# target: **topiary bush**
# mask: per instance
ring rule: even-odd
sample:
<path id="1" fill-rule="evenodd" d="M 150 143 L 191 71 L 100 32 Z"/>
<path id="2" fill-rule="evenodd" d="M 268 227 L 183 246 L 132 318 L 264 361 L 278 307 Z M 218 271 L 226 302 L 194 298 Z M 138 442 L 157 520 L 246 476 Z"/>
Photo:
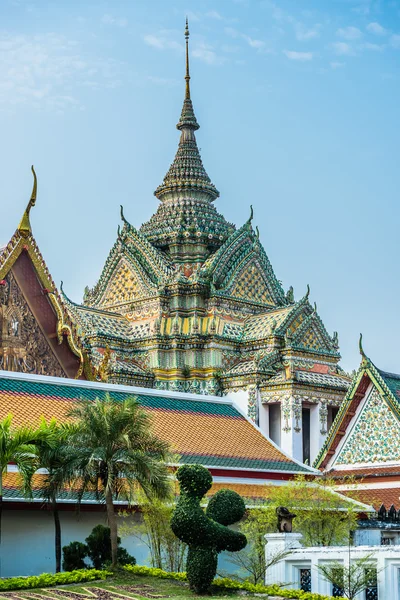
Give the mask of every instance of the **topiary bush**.
<path id="1" fill-rule="evenodd" d="M 171 519 L 171 527 L 176 536 L 189 546 L 186 567 L 187 576 L 191 589 L 198 593 L 203 593 L 207 592 L 216 574 L 218 558 L 218 553 L 224 550 L 238 551 L 244 548 L 247 542 L 244 534 L 230 530 L 226 526 L 234 523 L 243 517 L 245 510 L 245 505 L 243 500 L 237 493 L 226 490 L 220 490 L 211 500 L 205 513 L 199 503 L 212 484 L 212 477 L 210 472 L 204 467 L 200 465 L 182 465 L 177 472 L 177 476 L 180 486 L 180 496 L 175 510 Z"/>
<path id="2" fill-rule="evenodd" d="M 62 548 L 63 554 L 63 560 L 62 567 L 64 571 L 72 571 L 77 570 L 84 569 L 88 566 L 84 561 L 88 554 L 88 548 L 86 544 L 76 541 L 74 541 L 67 545 Z"/>

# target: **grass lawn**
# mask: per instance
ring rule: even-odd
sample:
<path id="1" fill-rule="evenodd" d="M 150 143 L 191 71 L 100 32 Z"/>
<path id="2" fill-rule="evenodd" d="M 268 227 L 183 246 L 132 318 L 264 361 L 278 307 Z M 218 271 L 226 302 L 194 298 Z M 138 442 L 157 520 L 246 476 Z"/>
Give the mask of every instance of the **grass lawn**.
<path id="1" fill-rule="evenodd" d="M 0 598 L 31 600 L 49 599 L 66 600 L 116 600 L 124 598 L 130 600 L 134 598 L 141 600 L 161 600 L 165 598 L 172 600 L 192 599 L 200 597 L 190 592 L 188 583 L 147 576 L 139 576 L 122 572 L 105 580 L 85 584 L 62 586 L 51 588 L 27 590 L 20 590 L 0 593 Z M 216 587 L 211 596 L 206 596 L 210 600 L 226 597 L 239 595 L 234 591 L 220 590 Z"/>

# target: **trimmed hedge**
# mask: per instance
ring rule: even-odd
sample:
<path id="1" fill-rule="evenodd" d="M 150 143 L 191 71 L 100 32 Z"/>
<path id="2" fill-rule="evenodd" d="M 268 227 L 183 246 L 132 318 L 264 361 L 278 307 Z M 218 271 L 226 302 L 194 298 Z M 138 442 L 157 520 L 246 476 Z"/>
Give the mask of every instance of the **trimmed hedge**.
<path id="1" fill-rule="evenodd" d="M 22 589 L 42 588 L 75 583 L 88 582 L 101 579 L 106 579 L 107 577 L 112 575 L 112 573 L 104 570 L 91 569 L 89 570 L 78 570 L 70 572 L 66 572 L 55 574 L 44 573 L 38 576 L 20 577 L 16 577 L 5 579 L 0 579 L 0 592 Z"/>
<path id="2" fill-rule="evenodd" d="M 250 593 L 259 593 L 288 598 L 303 600 L 333 600 L 332 596 L 327 596 L 315 593 L 305 592 L 300 590 L 284 589 L 276 585 L 267 586 L 260 584 L 255 585 L 248 582 L 239 582 L 226 578 L 220 578 L 214 580 L 212 585 L 223 589 L 240 590 L 244 590 Z M 137 576 L 151 576 L 163 579 L 171 579 L 181 581 L 187 581 L 186 573 L 167 572 L 160 569 L 143 566 L 136 566 L 126 565 L 123 569 Z"/>
<path id="3" fill-rule="evenodd" d="M 180 494 L 177 504 L 170 521 L 171 528 L 176 537 L 188 545 L 188 550 L 186 564 L 186 573 L 191 589 L 199 594 L 207 592 L 217 573 L 218 553 L 224 550 L 234 552 L 242 550 L 247 545 L 247 539 L 243 533 L 231 530 L 226 526 L 234 523 L 242 518 L 246 510 L 244 501 L 236 492 L 229 490 L 219 490 L 210 501 L 205 512 L 200 505 L 200 501 L 212 485 L 212 476 L 209 470 L 201 465 L 182 465 L 175 474 L 180 486 Z"/>

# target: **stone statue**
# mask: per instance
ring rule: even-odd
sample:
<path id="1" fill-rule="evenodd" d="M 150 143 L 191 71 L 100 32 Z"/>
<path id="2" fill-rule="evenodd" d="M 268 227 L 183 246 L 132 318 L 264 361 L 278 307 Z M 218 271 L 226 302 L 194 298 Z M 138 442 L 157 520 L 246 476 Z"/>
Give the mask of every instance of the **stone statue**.
<path id="1" fill-rule="evenodd" d="M 292 533 L 292 520 L 297 516 L 292 513 L 285 507 L 280 506 L 276 508 L 276 512 L 278 520 L 277 523 L 279 533 Z"/>

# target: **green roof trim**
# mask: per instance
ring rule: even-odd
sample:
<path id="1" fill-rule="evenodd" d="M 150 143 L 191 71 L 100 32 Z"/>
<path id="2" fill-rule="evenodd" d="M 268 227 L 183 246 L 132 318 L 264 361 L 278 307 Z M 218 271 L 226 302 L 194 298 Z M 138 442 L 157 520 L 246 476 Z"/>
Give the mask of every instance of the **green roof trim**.
<path id="1" fill-rule="evenodd" d="M 135 397 L 142 407 L 154 410 L 174 411 L 234 418 L 244 418 L 238 410 L 228 403 L 194 400 L 188 400 L 177 398 L 162 396 L 154 396 L 142 394 L 123 392 L 116 392 L 87 387 L 28 381 L 9 378 L 0 378 L 0 392 L 3 391 L 41 396 L 74 401 L 81 399 L 86 399 L 90 400 L 103 399 L 108 394 L 114 399 L 122 401 L 130 397 Z"/>
<path id="2" fill-rule="evenodd" d="M 305 465 L 302 465 L 293 461 L 276 461 L 257 459 L 219 456 L 207 455 L 185 454 L 180 453 L 180 463 L 189 464 L 205 464 L 210 467 L 241 468 L 245 469 L 278 470 L 293 472 L 303 472 L 310 473 L 310 468 Z"/>

